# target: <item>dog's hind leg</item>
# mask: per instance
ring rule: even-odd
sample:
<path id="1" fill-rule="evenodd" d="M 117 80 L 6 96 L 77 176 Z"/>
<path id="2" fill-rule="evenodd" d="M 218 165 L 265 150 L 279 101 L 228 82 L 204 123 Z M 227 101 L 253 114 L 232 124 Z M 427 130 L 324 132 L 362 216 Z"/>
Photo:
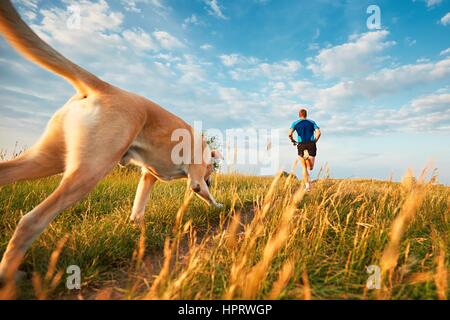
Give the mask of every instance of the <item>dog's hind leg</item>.
<path id="1" fill-rule="evenodd" d="M 65 167 L 65 145 L 64 138 L 59 121 L 54 117 L 49 123 L 47 130 L 38 142 L 32 147 L 14 159 L 0 162 L 0 185 L 4 185 L 10 183 L 22 180 L 39 178 L 49 176 L 63 172 Z"/>
<path id="2" fill-rule="evenodd" d="M 145 208 L 151 188 L 158 179 L 153 175 L 146 169 L 142 167 L 142 174 L 138 186 L 133 205 L 132 212 L 130 219 L 131 222 L 142 225 L 144 222 Z"/>
<path id="3" fill-rule="evenodd" d="M 55 217 L 59 213 L 80 199 L 93 189 L 96 184 L 103 176 L 103 172 L 98 172 L 92 167 L 88 166 L 84 166 L 65 174 L 60 184 L 52 194 L 31 211 L 21 218 L 11 239 L 7 247 L 0 264 L 0 279 L 5 280 L 9 280 L 14 279 L 15 274 L 28 248 L 32 243 Z"/>
<path id="4" fill-rule="evenodd" d="M 114 166 L 118 161 L 126 146 L 126 142 L 118 143 L 113 149 L 112 144 L 102 143 L 106 136 L 96 137 L 92 134 L 98 130 L 97 128 L 89 128 L 80 123 L 78 127 L 80 131 L 71 137 L 76 137 L 76 141 L 67 141 L 68 148 L 72 148 L 67 155 L 67 162 L 65 171 L 59 186 L 52 194 L 31 211 L 21 218 L 1 260 L 0 265 L 0 279 L 13 280 L 19 265 L 31 243 L 40 235 L 50 222 L 62 211 L 78 201 L 86 195 L 94 188 L 98 181 L 104 177 Z M 85 142 L 90 137 L 90 143 Z"/>
<path id="5" fill-rule="evenodd" d="M 4 185 L 18 181 L 45 177 L 57 174 L 64 171 L 64 162 L 63 155 L 56 155 L 44 149 L 39 149 L 35 150 L 30 150 L 25 152 L 16 158 L 8 161 L 0 162 L 0 185 Z"/>

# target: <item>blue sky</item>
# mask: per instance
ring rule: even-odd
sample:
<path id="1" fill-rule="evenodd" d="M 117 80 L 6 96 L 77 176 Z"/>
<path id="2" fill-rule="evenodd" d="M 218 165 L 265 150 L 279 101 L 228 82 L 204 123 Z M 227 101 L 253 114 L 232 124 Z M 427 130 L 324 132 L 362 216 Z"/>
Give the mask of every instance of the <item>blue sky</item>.
<path id="1" fill-rule="evenodd" d="M 286 136 L 290 124 L 295 121 L 300 107 L 307 106 L 311 117 L 320 125 L 324 136 L 319 143 L 318 166 L 328 164 L 332 176 L 341 178 L 358 177 L 385 179 L 391 175 L 398 180 L 409 166 L 418 172 L 430 161 L 439 169 L 440 181 L 450 184 L 450 0 L 350 1 L 320 0 L 316 1 L 250 0 L 245 1 L 207 0 L 178 1 L 162 0 L 74 1 L 15 0 L 20 13 L 38 34 L 66 56 L 109 82 L 148 97 L 191 123 L 202 120 L 204 129 L 256 128 L 281 129 L 280 166 L 289 168 L 296 155 Z M 33 65 L 16 54 L 4 41 L 0 39 L 0 148 L 11 150 L 16 141 L 21 145 L 31 146 L 43 131 L 49 118 L 73 93 L 73 89 L 61 79 Z M 381 10 L 381 30 L 367 29 L 367 7 L 375 3 Z M 77 11 L 81 17 L 76 27 L 67 23 Z M 255 168 L 242 168 L 252 173 Z"/>

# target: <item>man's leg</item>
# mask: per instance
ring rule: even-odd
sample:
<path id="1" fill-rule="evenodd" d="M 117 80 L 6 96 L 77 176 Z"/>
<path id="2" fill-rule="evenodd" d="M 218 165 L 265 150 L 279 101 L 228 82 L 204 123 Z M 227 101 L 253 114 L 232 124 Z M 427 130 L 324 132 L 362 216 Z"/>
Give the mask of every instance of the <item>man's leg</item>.
<path id="1" fill-rule="evenodd" d="M 310 156 L 307 161 L 307 165 L 308 169 L 312 171 L 314 168 L 315 161 L 315 157 Z"/>
<path id="2" fill-rule="evenodd" d="M 308 189 L 309 189 L 309 174 L 307 164 L 308 161 L 303 158 L 304 157 L 299 157 L 302 167 L 303 179 L 305 184 L 305 188 Z"/>

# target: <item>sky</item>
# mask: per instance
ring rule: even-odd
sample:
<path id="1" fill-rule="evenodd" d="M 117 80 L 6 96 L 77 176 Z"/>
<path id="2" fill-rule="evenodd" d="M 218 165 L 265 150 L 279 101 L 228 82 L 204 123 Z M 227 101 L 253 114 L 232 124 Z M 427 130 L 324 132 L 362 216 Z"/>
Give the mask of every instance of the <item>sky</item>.
<path id="1" fill-rule="evenodd" d="M 399 180 L 409 167 L 419 174 L 426 165 L 437 168 L 440 182 L 450 185 L 450 0 L 347 1 L 331 0 L 304 1 L 268 0 L 157 0 L 77 1 L 15 0 L 15 4 L 25 21 L 46 41 L 68 58 L 112 84 L 145 96 L 191 123 L 201 120 L 203 129 L 217 128 L 223 131 L 235 128 L 273 130 L 279 131 L 278 167 L 288 170 L 296 157 L 296 151 L 287 138 L 289 127 L 296 120 L 299 108 L 306 106 L 310 116 L 321 128 L 322 137 L 318 144 L 317 168 L 327 166 L 333 178 L 370 178 Z M 72 96 L 75 90 L 62 79 L 32 64 L 20 56 L 1 38 L 0 43 L 0 149 L 11 151 L 16 143 L 20 147 L 31 146 L 43 131 L 52 114 Z M 367 21 L 374 12 L 367 12 L 369 5 L 377 5 L 380 11 L 380 25 L 370 29 Z M 250 173 L 262 173 L 254 166 L 242 166 L 239 170 Z"/>

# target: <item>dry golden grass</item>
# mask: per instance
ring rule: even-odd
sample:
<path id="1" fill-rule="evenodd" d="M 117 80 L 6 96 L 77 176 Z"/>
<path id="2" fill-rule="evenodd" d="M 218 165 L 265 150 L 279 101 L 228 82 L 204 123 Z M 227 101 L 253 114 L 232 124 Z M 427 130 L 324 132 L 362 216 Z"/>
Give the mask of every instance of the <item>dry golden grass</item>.
<path id="1" fill-rule="evenodd" d="M 185 192 L 185 182 L 181 181 L 155 187 L 147 210 L 146 223 L 141 229 L 131 226 L 127 220 L 137 177 L 132 170 L 116 170 L 85 201 L 61 215 L 33 246 L 24 263 L 24 269 L 35 272 L 33 279 L 34 289 L 23 285 L 19 297 L 44 299 L 53 298 L 114 299 L 392 299 L 446 299 L 448 295 L 448 265 L 450 194 L 449 187 L 438 186 L 424 180 L 407 179 L 402 183 L 362 180 L 334 180 L 326 178 L 317 180 L 311 193 L 304 193 L 301 182 L 291 176 L 268 178 L 237 175 L 218 175 L 212 191 L 226 206 L 222 209 L 207 208 L 189 192 Z M 56 184 L 56 178 L 41 181 L 20 183 L 1 188 L 0 205 L 2 212 L 0 248 L 4 249 L 19 215 L 35 205 Z M 79 265 L 83 273 L 82 292 L 69 291 L 64 286 L 64 268 L 71 264 Z M 367 290 L 368 265 L 380 265 L 382 285 L 381 290 Z"/>

